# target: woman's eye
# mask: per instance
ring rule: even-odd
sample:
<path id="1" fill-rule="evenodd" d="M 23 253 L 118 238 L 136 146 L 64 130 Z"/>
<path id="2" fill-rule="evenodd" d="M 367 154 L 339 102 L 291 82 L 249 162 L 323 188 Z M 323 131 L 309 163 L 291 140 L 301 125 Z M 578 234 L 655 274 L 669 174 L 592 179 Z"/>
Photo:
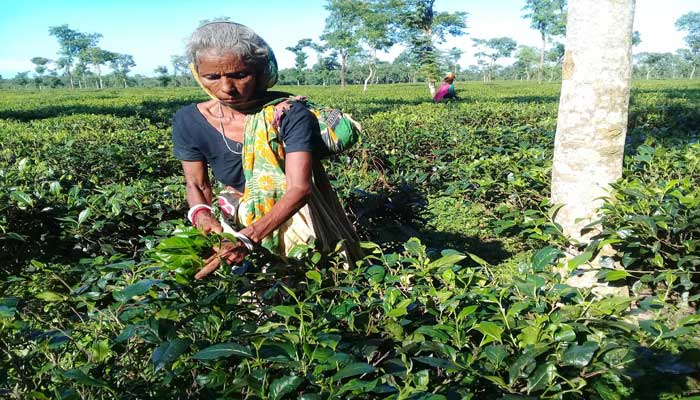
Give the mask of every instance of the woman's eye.
<path id="1" fill-rule="evenodd" d="M 232 73 L 226 74 L 227 77 L 231 79 L 243 79 L 249 76 L 250 75 L 246 72 L 235 72 L 237 73 Z"/>

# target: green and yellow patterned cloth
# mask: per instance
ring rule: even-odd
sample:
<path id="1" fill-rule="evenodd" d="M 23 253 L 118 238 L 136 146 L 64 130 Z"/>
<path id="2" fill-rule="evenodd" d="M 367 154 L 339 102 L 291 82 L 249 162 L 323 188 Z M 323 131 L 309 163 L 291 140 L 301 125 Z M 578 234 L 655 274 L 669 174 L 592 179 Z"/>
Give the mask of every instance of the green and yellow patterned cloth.
<path id="1" fill-rule="evenodd" d="M 243 170 L 246 182 L 245 190 L 239 209 L 239 220 L 244 226 L 248 226 L 266 215 L 282 197 L 286 190 L 285 163 L 285 153 L 275 121 L 275 105 L 267 105 L 259 112 L 247 115 L 244 131 L 243 154 Z M 303 211 L 301 215 L 296 215 L 271 234 L 263 238 L 261 245 L 274 253 L 284 255 L 288 252 L 290 244 L 301 242 L 308 243 L 314 239 L 312 224 L 309 217 L 304 218 Z"/>

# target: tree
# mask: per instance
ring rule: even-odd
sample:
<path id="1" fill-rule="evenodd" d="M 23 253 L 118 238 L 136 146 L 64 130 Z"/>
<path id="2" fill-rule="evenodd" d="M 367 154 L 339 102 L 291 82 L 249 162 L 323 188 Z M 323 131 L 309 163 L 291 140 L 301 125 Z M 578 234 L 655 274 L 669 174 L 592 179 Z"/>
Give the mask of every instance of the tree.
<path id="1" fill-rule="evenodd" d="M 115 54 L 112 58 L 110 62 L 110 66 L 114 73 L 117 78 L 121 79 L 124 85 L 124 89 L 128 87 L 127 82 L 127 75 L 130 71 L 130 69 L 136 65 L 134 61 L 132 56 L 127 54 Z"/>
<path id="2" fill-rule="evenodd" d="M 87 64 L 90 64 L 93 68 L 98 78 L 96 82 L 96 86 L 99 90 L 103 88 L 102 73 L 101 69 L 102 65 L 112 61 L 116 56 L 116 54 L 98 47 L 90 47 L 83 50 L 80 54 L 80 59 Z"/>
<path id="3" fill-rule="evenodd" d="M 170 58 L 171 64 L 173 68 L 173 77 L 177 85 L 185 83 L 178 79 L 178 74 L 184 78 L 189 75 L 189 62 L 186 56 L 182 55 L 172 55 Z"/>
<path id="4" fill-rule="evenodd" d="M 561 75 L 561 67 L 563 60 L 565 52 L 565 47 L 563 43 L 555 42 L 553 46 L 546 52 L 545 58 L 546 62 L 545 67 L 547 68 L 549 75 L 549 81 L 552 82 L 556 75 Z"/>
<path id="5" fill-rule="evenodd" d="M 60 48 L 59 53 L 60 57 L 57 61 L 57 65 L 64 70 L 70 81 L 71 89 L 74 89 L 73 71 L 72 71 L 74 63 L 79 57 L 82 52 L 88 48 L 96 46 L 102 35 L 98 33 L 82 33 L 71 29 L 66 25 L 62 25 L 49 28 L 49 33 L 57 38 Z"/>
<path id="6" fill-rule="evenodd" d="M 472 40 L 475 46 L 481 49 L 476 55 L 478 58 L 485 57 L 491 61 L 485 65 L 484 74 L 484 81 L 491 81 L 493 77 L 493 73 L 496 67 L 496 63 L 499 58 L 510 57 L 513 52 L 517 47 L 517 43 L 513 39 L 506 37 L 499 37 L 501 38 L 483 39 L 473 38 Z"/>
<path id="7" fill-rule="evenodd" d="M 527 81 L 531 79 L 533 70 L 536 70 L 538 63 L 538 52 L 536 48 L 531 46 L 527 46 L 521 45 L 518 50 L 516 54 L 516 58 L 515 67 L 519 74 L 524 74 Z"/>
<path id="8" fill-rule="evenodd" d="M 402 71 L 403 77 L 403 81 L 412 83 L 416 83 L 417 79 L 417 75 L 420 67 L 420 62 L 415 53 L 408 50 L 404 50 L 394 59 L 393 64 L 397 70 Z"/>
<path id="9" fill-rule="evenodd" d="M 340 58 L 340 73 L 341 87 L 346 87 L 346 69 L 348 58 L 354 55 L 360 50 L 359 41 L 356 32 L 360 24 L 359 17 L 354 11 L 357 0 L 328 0 L 325 7 L 329 14 L 325 22 L 325 27 L 321 39 L 326 42 L 328 48 L 335 50 Z"/>
<path id="10" fill-rule="evenodd" d="M 330 83 L 332 76 L 335 71 L 339 70 L 340 66 L 338 62 L 337 63 L 338 56 L 336 51 L 331 51 L 328 55 L 324 55 L 323 52 L 319 52 L 318 57 L 317 63 L 314 65 L 313 70 L 315 76 L 324 86 Z M 316 47 L 317 51 L 321 51 L 321 47 Z"/>
<path id="11" fill-rule="evenodd" d="M 395 14 L 390 2 L 386 0 L 367 0 L 357 2 L 354 12 L 358 15 L 361 23 L 360 27 L 357 32 L 360 42 L 365 44 L 369 49 L 369 62 L 367 65 L 370 72 L 365 80 L 363 90 L 366 91 L 368 83 L 374 78 L 376 79 L 377 52 L 388 50 L 395 44 L 398 39 L 397 35 L 391 27 L 394 15 Z"/>
<path id="12" fill-rule="evenodd" d="M 13 79 L 14 83 L 18 85 L 18 86 L 22 86 L 27 87 L 29 83 L 29 71 L 25 71 L 23 72 L 17 73 Z"/>
<path id="13" fill-rule="evenodd" d="M 678 19 L 675 24 L 676 28 L 680 31 L 685 31 L 688 33 L 684 38 L 689 50 L 689 57 L 692 67 L 692 69 L 688 79 L 693 79 L 697 66 L 700 65 L 700 12 L 692 12 L 685 14 Z"/>
<path id="14" fill-rule="evenodd" d="M 674 55 L 670 53 L 644 52 L 636 55 L 635 57 L 639 66 L 641 66 L 643 71 L 645 72 L 645 79 L 650 79 L 653 73 L 655 78 L 671 77 L 674 63 Z"/>
<path id="15" fill-rule="evenodd" d="M 443 43 L 448 36 L 460 36 L 465 34 L 467 13 L 461 12 L 436 12 L 434 8 L 435 0 L 396 0 L 390 4 L 397 10 L 395 19 L 402 41 L 407 44 L 410 50 L 416 54 L 421 66 L 421 73 L 425 76 L 431 96 L 435 94 L 435 83 L 441 74 L 437 61 L 438 57 L 436 45 Z"/>
<path id="16" fill-rule="evenodd" d="M 639 31 L 635 31 L 633 32 L 632 43 L 633 47 L 638 45 L 641 44 L 642 40 L 641 39 L 641 35 Z"/>
<path id="17" fill-rule="evenodd" d="M 305 38 L 299 40 L 295 46 L 286 47 L 286 51 L 287 50 L 291 52 L 295 55 L 295 66 L 297 81 L 297 85 L 300 85 L 303 78 L 304 71 L 306 68 L 306 62 L 308 55 L 303 51 L 307 47 L 312 47 L 313 41 L 309 38 Z"/>
<path id="18" fill-rule="evenodd" d="M 621 177 L 628 114 L 632 64 L 632 30 L 635 0 L 578 0 L 571 3 L 567 22 L 566 47 L 562 71 L 562 85 L 557 124 L 552 171 L 551 195 L 553 203 L 563 205 L 556 214 L 555 220 L 567 235 L 579 242 L 586 243 L 596 232 L 597 211 L 607 194 L 608 186 Z M 572 281 L 574 285 L 591 285 L 591 273 L 586 273 L 582 281 Z"/>
<path id="19" fill-rule="evenodd" d="M 456 47 L 451 47 L 453 48 L 449 49 L 446 55 L 449 66 L 450 71 L 456 75 L 460 68 L 459 61 L 463 54 L 462 50 Z"/>
<path id="20" fill-rule="evenodd" d="M 158 74 L 157 78 L 160 83 L 162 87 L 166 87 L 170 81 L 172 79 L 171 78 L 168 74 L 168 70 L 166 66 L 162 65 L 158 66 L 154 69 L 154 73 Z"/>
<path id="21" fill-rule="evenodd" d="M 47 64 L 52 60 L 42 57 L 34 57 L 30 60 L 34 65 L 35 63 L 36 82 L 39 89 L 42 89 L 43 75 L 47 69 Z"/>
<path id="22" fill-rule="evenodd" d="M 526 4 L 523 10 L 529 12 L 522 17 L 531 19 L 531 28 L 540 32 L 542 44 L 540 51 L 540 61 L 538 69 L 538 82 L 542 82 L 542 73 L 544 68 L 545 54 L 548 39 L 552 36 L 558 36 L 564 34 L 566 27 L 566 0 L 526 0 Z"/>

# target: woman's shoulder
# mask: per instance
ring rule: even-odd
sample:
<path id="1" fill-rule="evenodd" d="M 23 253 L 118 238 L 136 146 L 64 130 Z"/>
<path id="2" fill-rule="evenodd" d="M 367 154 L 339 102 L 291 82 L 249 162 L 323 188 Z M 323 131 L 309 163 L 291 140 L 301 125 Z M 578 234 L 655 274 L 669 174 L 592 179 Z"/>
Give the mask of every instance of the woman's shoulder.
<path id="1" fill-rule="evenodd" d="M 195 112 L 197 107 L 197 103 L 191 103 L 178 109 L 173 116 L 173 124 L 177 121 L 182 121 L 183 119 L 187 119 L 191 117 Z"/>

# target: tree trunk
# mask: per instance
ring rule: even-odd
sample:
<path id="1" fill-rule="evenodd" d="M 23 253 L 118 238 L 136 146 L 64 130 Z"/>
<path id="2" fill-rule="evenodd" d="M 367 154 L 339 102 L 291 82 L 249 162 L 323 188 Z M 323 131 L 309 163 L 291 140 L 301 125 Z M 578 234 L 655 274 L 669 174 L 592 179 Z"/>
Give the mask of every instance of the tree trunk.
<path id="1" fill-rule="evenodd" d="M 544 64 L 545 51 L 546 47 L 546 37 L 545 32 L 541 32 L 542 45 L 540 55 L 540 59 L 538 67 L 538 76 L 537 74 L 538 83 L 542 83 L 542 76 Z"/>
<path id="2" fill-rule="evenodd" d="M 692 80 L 694 76 L 696 70 L 696 66 L 694 65 L 693 65 L 690 73 L 689 78 L 690 79 Z"/>
<path id="3" fill-rule="evenodd" d="M 72 74 L 71 74 L 69 69 L 67 69 L 67 71 L 69 78 L 71 89 L 74 89 L 74 80 Z"/>
<path id="4" fill-rule="evenodd" d="M 646 76 L 646 80 L 649 80 L 650 79 L 651 69 L 649 69 L 651 68 L 647 69 Z"/>
<path id="5" fill-rule="evenodd" d="M 371 79 L 373 77 L 374 71 L 373 67 L 370 63 L 369 68 L 369 74 L 365 80 L 364 82 L 364 86 L 363 91 L 366 92 L 368 87 L 368 83 Z"/>
<path id="6" fill-rule="evenodd" d="M 628 117 L 629 99 L 632 68 L 632 28 L 635 4 L 635 0 L 580 0 L 570 3 L 567 22 L 566 50 L 562 67 L 562 82 L 552 169 L 551 203 L 563 205 L 554 218 L 567 236 L 582 244 L 588 243 L 591 237 L 599 232 L 601 226 L 591 223 L 598 219 L 598 210 L 608 193 L 609 185 L 621 177 Z M 570 277 L 566 283 L 575 287 L 592 287 L 597 294 L 625 295 L 627 287 L 617 288 L 599 284 L 596 275 L 599 268 L 599 258 L 580 267 L 578 272 Z M 598 256 L 614 254 L 613 250 L 609 246 L 602 248 Z"/>
<path id="7" fill-rule="evenodd" d="M 341 86 L 342 88 L 346 87 L 346 75 L 345 77 L 346 69 L 346 57 L 345 53 L 341 52 L 341 59 L 340 72 Z"/>
<path id="8" fill-rule="evenodd" d="M 625 138 L 627 128 L 630 86 L 632 67 L 632 28 L 635 0 L 580 0 L 570 3 L 567 24 L 566 49 L 562 70 L 562 85 L 557 124 L 552 172 L 552 203 L 564 205 L 556 215 L 556 222 L 560 224 L 567 235 L 581 242 L 587 242 L 597 229 L 588 227 L 584 233 L 581 229 L 597 219 L 597 210 L 603 202 L 600 198 L 607 195 L 609 185 L 621 177 Z"/>
<path id="9" fill-rule="evenodd" d="M 428 86 L 431 97 L 435 97 L 434 96 L 436 92 L 435 83 L 433 80 L 429 79 L 428 80 Z"/>
<path id="10" fill-rule="evenodd" d="M 125 88 L 129 87 L 127 86 L 127 82 L 126 78 L 123 78 L 124 88 Z"/>

